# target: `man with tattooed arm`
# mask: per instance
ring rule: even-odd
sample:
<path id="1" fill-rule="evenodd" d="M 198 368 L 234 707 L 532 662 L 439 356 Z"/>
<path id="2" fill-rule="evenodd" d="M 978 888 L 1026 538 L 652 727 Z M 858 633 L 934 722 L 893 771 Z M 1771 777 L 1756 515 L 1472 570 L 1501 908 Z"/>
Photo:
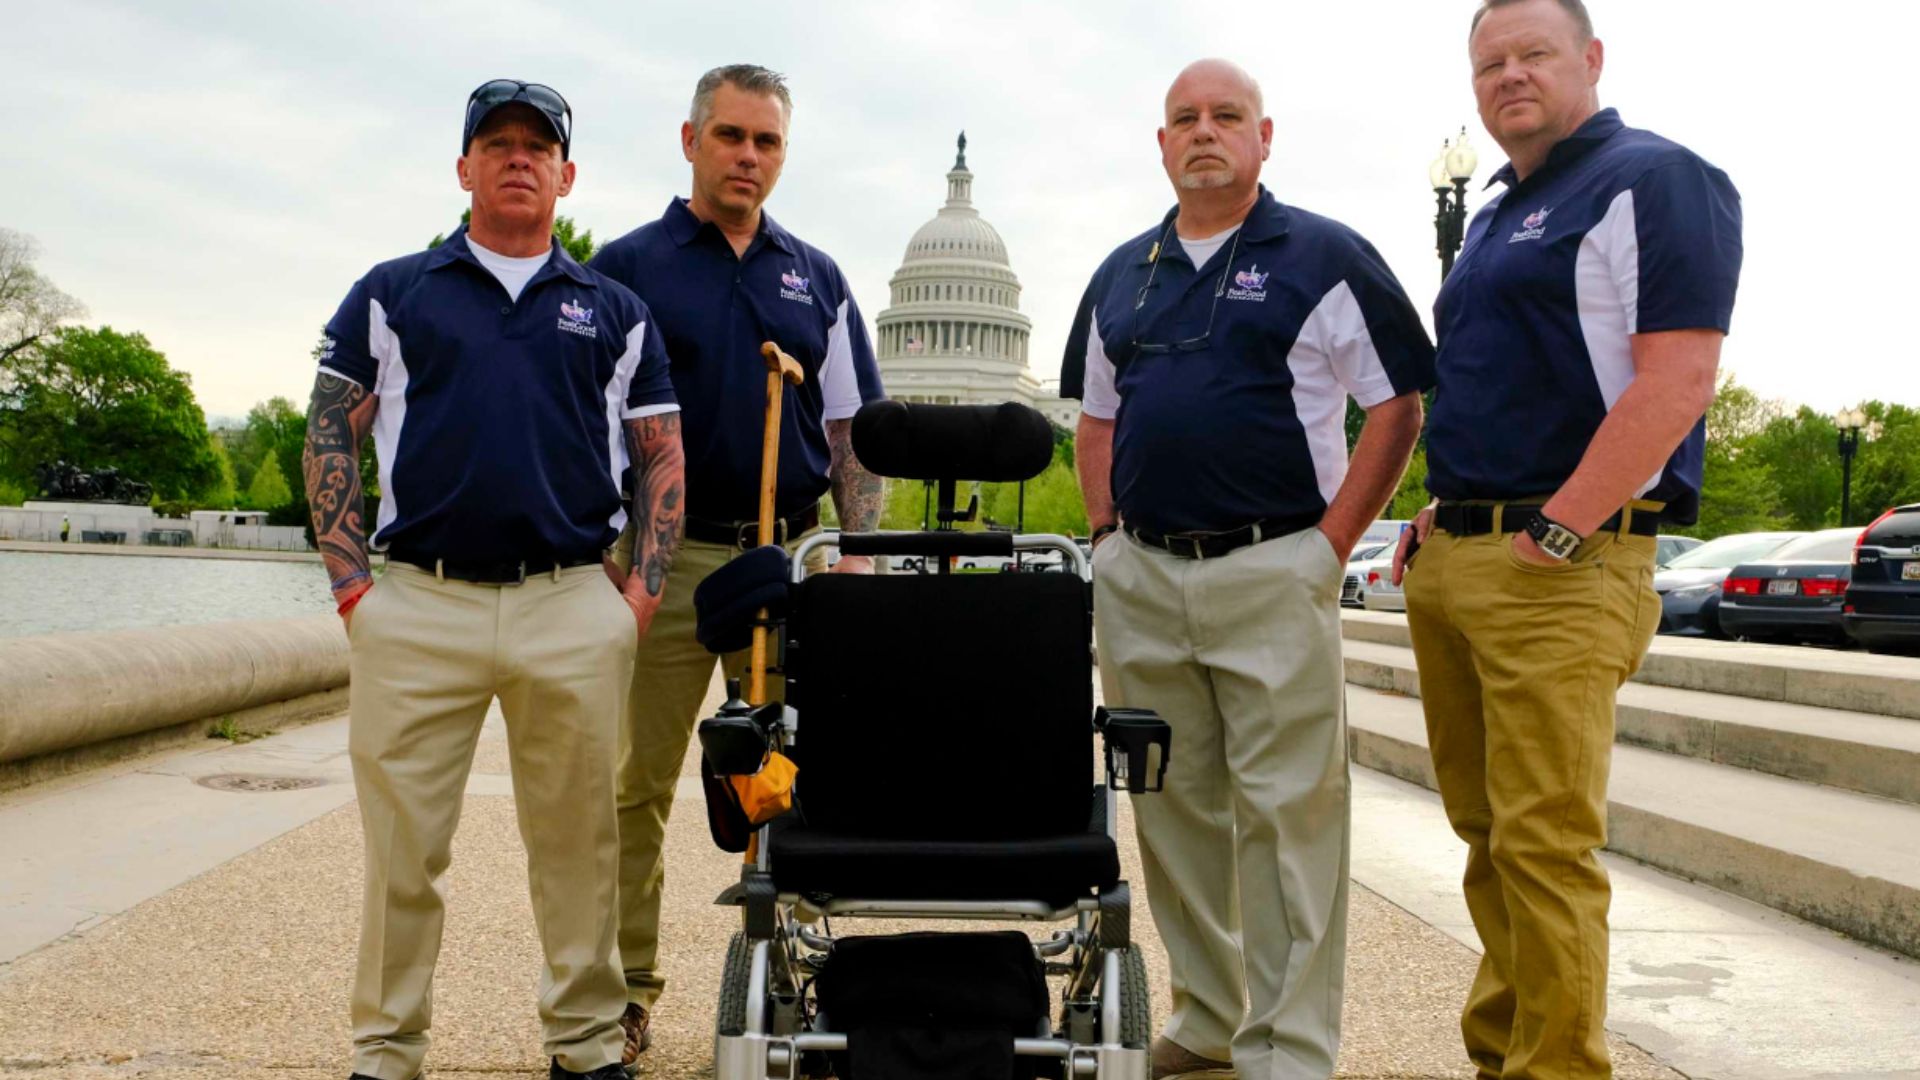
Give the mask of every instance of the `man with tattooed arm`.
<path id="1" fill-rule="evenodd" d="M 779 540 L 791 547 L 818 527 L 818 501 L 830 491 L 843 529 L 862 532 L 876 527 L 883 502 L 883 483 L 857 462 L 850 443 L 851 418 L 863 403 L 883 398 L 879 373 L 861 314 L 837 265 L 825 253 L 793 236 L 761 211 L 785 164 L 791 98 L 781 75 L 744 63 L 715 69 L 699 79 L 680 145 L 692 168 L 691 196 L 672 200 L 661 217 L 606 245 L 591 266 L 635 290 L 659 320 L 684 418 L 688 465 L 685 541 L 668 573 L 663 543 L 642 531 L 632 562 L 650 582 L 665 577 L 666 593 L 654 630 L 637 655 L 617 782 L 621 852 L 620 948 L 628 989 L 625 1061 L 631 1064 L 648 1043 L 648 1014 L 665 985 L 658 966 L 663 865 L 662 840 L 685 753 L 716 662 L 694 637 L 693 589 L 704 577 L 755 543 L 766 377 L 759 345 L 771 339 L 803 365 L 807 379 L 785 391 L 775 508 Z M 868 572 L 868 559 L 849 556 L 836 563 L 837 572 Z M 726 668 L 737 673 L 744 659 L 731 657 Z"/>
<path id="2" fill-rule="evenodd" d="M 612 765 L 636 641 L 645 637 L 663 598 L 664 573 L 636 573 L 610 588 L 602 554 L 631 518 L 643 567 L 666 567 L 679 530 L 684 475 L 678 411 L 661 336 L 646 306 L 625 287 L 577 263 L 551 238 L 556 201 L 572 188 L 571 111 L 558 93 L 541 85 L 495 79 L 468 100 L 457 177 L 471 197 L 471 223 L 431 250 L 380 264 L 355 284 L 327 328 L 310 412 L 305 474 L 314 527 L 351 644 L 351 758 L 365 835 L 366 869 L 359 962 L 351 1003 L 354 1078 L 412 1080 L 423 1073 L 451 843 L 478 734 L 496 696 L 508 725 L 512 775 L 539 936 L 547 959 L 537 1000 L 553 1077 L 622 1080 L 624 987 L 614 933 L 619 854 Z M 378 453 L 382 499 L 369 535 L 359 477 L 359 446 L 371 431 Z M 369 547 L 388 554 L 386 574 L 371 578 Z M 634 499 L 623 507 L 619 479 L 632 463 Z"/>

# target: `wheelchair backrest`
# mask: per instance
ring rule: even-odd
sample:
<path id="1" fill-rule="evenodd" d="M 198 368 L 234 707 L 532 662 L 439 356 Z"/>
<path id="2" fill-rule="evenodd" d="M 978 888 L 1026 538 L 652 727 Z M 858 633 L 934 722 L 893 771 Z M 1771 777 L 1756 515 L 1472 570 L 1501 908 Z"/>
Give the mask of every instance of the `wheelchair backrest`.
<path id="1" fill-rule="evenodd" d="M 788 625 L 788 701 L 798 712 L 798 804 L 809 826 L 873 837 L 992 841 L 1079 833 L 1088 829 L 1093 781 L 1091 631 L 1087 584 L 1072 573 L 1009 573 L 938 575 L 815 575 L 800 584 Z"/>

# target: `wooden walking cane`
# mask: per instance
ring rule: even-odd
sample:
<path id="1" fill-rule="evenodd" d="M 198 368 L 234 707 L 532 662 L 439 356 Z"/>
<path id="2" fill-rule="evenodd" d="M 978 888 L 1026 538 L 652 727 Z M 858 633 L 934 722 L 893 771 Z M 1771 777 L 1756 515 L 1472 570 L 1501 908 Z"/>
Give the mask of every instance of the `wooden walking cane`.
<path id="1" fill-rule="evenodd" d="M 804 372 L 798 363 L 770 340 L 760 346 L 768 372 L 758 520 L 758 545 L 774 544 L 774 506 L 784 384 L 798 385 L 804 381 Z M 768 611 L 761 609 L 753 629 L 747 703 L 757 706 L 766 703 L 767 625 Z"/>

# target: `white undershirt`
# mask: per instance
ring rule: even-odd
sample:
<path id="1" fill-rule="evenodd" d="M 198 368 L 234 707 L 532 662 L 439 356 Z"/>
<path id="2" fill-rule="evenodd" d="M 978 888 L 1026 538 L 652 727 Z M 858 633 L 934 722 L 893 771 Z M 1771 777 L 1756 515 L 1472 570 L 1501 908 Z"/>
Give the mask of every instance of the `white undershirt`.
<path id="1" fill-rule="evenodd" d="M 1191 260 L 1196 270 L 1204 267 L 1210 259 L 1241 227 L 1237 225 L 1213 236 L 1199 239 L 1178 238 L 1181 245 Z"/>
<path id="2" fill-rule="evenodd" d="M 528 257 L 511 257 L 493 251 L 473 241 L 469 235 L 467 240 L 468 246 L 480 263 L 488 269 L 500 282 L 515 302 L 529 281 L 550 259 L 551 251 Z"/>

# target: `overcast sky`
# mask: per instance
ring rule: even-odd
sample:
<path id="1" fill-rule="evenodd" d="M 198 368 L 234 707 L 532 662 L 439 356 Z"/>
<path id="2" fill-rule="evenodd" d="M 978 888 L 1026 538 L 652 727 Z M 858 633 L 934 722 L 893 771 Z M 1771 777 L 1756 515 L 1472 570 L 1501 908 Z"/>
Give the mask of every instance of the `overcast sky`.
<path id="1" fill-rule="evenodd" d="M 1186 61 L 1213 54 L 1237 60 L 1262 81 L 1277 141 L 1263 178 L 1282 200 L 1346 221 L 1379 246 L 1424 313 L 1438 281 L 1426 170 L 1442 139 L 1466 124 L 1482 150 L 1481 180 L 1505 159 L 1477 124 L 1463 42 L 1475 0 L 1246 3 L 687 3 L 494 0 L 356 3 L 0 2 L 0 71 L 5 71 L 8 137 L 0 142 L 0 223 L 38 239 L 43 272 L 90 307 L 89 322 L 143 332 L 191 377 L 208 416 L 235 416 L 273 394 L 305 401 L 316 334 L 358 275 L 454 226 L 464 203 L 453 168 L 465 95 L 482 80 L 502 75 L 553 84 L 574 104 L 579 183 L 560 207 L 603 242 L 655 217 L 689 182 L 677 140 L 694 80 L 712 65 L 749 60 L 787 73 L 795 100 L 791 156 L 769 211 L 840 261 L 872 326 L 909 237 L 942 204 L 955 133 L 967 129 L 976 205 L 1005 238 L 1034 328 L 1035 375 L 1056 377 L 1067 322 L 1090 271 L 1121 240 L 1152 225 L 1173 201 L 1153 143 L 1165 87 Z M 1680 140 L 1729 172 L 1744 195 L 1747 260 L 1724 366 L 1763 394 L 1830 410 L 1872 397 L 1920 406 L 1914 313 L 1915 191 L 1910 44 L 1920 26 L 1920 4 L 1883 0 L 1823 6 L 1734 0 L 1589 0 L 1609 57 L 1601 97 L 1629 122 Z"/>

